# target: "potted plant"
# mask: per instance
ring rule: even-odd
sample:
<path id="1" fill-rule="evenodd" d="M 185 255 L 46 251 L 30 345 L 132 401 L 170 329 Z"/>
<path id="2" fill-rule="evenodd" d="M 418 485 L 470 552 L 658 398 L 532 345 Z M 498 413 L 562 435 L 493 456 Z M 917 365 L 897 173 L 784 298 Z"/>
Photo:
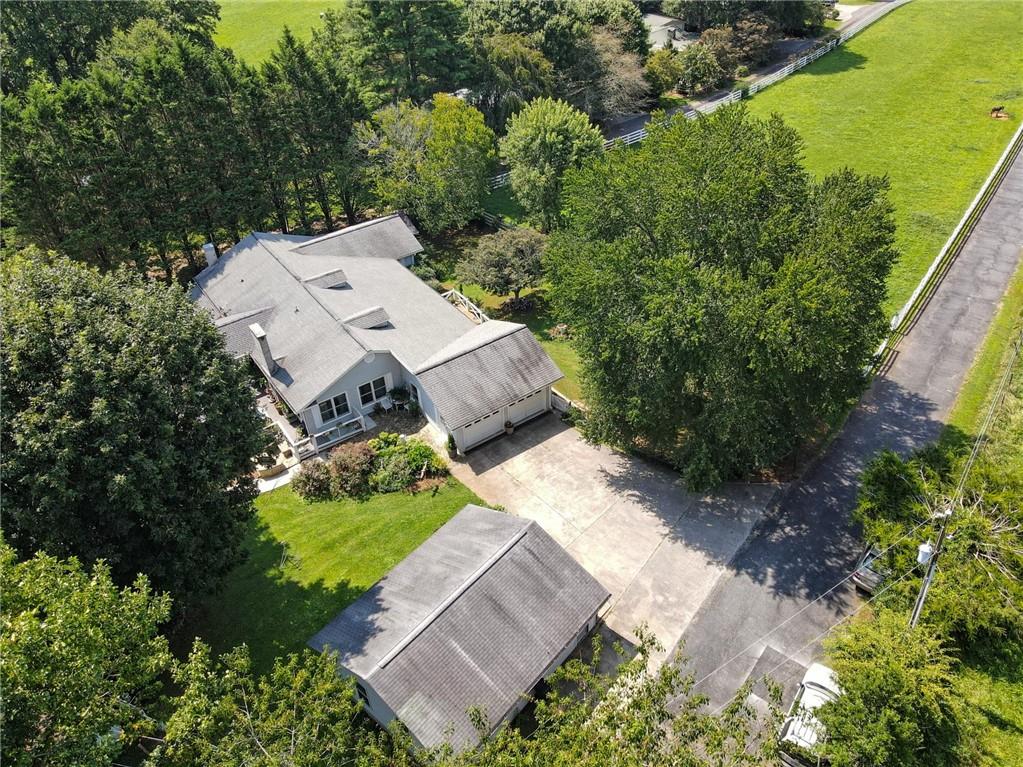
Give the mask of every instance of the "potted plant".
<path id="1" fill-rule="evenodd" d="M 447 439 L 447 449 L 450 457 L 454 458 L 457 453 L 457 447 L 455 439 L 453 434 L 449 433 Z"/>
<path id="2" fill-rule="evenodd" d="M 505 435 L 511 435 L 514 431 L 514 424 L 510 421 L 506 421 L 504 424 Z"/>

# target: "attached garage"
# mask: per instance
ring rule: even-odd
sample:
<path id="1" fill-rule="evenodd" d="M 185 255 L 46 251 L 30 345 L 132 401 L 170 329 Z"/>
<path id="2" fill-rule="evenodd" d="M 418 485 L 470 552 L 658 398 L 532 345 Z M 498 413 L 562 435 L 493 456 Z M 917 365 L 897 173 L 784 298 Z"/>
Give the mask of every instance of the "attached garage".
<path id="1" fill-rule="evenodd" d="M 527 327 L 519 324 L 488 320 L 468 333 L 454 345 L 439 352 L 414 373 L 434 404 L 443 428 L 452 436 L 459 451 L 464 452 L 502 433 L 506 422 L 520 424 L 550 409 L 550 386 L 564 377 Z"/>
<path id="2" fill-rule="evenodd" d="M 487 440 L 503 431 L 504 423 L 502 416 L 502 411 L 496 411 L 462 427 L 462 449 L 467 450 Z"/>
<path id="3" fill-rule="evenodd" d="M 521 423 L 532 417 L 548 410 L 548 389 L 544 388 L 536 391 L 512 403 L 508 408 L 508 420 L 515 424 Z"/>

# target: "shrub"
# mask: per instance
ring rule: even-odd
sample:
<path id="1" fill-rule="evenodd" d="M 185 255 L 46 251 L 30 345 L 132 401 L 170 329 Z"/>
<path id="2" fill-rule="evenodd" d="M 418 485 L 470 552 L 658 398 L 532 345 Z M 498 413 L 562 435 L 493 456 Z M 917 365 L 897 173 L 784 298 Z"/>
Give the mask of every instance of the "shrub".
<path id="1" fill-rule="evenodd" d="M 326 463 L 319 461 L 310 461 L 303 464 L 292 480 L 291 485 L 295 492 L 306 501 L 316 501 L 329 500 L 332 494 L 331 481 L 331 473 Z"/>
<path id="2" fill-rule="evenodd" d="M 416 471 L 416 477 L 425 467 L 427 475 L 441 475 L 447 473 L 447 465 L 428 444 L 418 439 L 409 439 L 404 443 L 403 450 Z"/>
<path id="3" fill-rule="evenodd" d="M 400 451 L 390 451 L 379 456 L 374 471 L 369 479 L 370 486 L 378 493 L 402 491 L 416 479 L 416 470 L 410 461 L 408 455 Z"/>
<path id="4" fill-rule="evenodd" d="M 400 443 L 401 439 L 400 435 L 396 433 L 386 432 L 381 432 L 378 436 L 368 441 L 368 446 L 378 453 L 382 453 L 396 446 Z"/>
<path id="5" fill-rule="evenodd" d="M 369 477 L 374 468 L 376 452 L 368 443 L 345 443 L 332 451 L 328 462 L 330 478 L 330 490 L 332 498 L 347 497 L 361 497 L 369 491 Z"/>

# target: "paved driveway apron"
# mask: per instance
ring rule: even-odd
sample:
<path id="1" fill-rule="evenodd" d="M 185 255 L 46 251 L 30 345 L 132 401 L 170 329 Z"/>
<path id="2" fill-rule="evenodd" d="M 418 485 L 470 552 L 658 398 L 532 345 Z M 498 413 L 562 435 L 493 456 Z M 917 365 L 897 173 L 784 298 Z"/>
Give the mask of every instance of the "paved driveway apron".
<path id="1" fill-rule="evenodd" d="M 631 643 L 636 626 L 646 623 L 666 649 L 674 645 L 761 514 L 776 488 L 772 485 L 734 484 L 708 495 L 689 494 L 681 485 L 676 474 L 664 467 L 588 443 L 552 413 L 476 449 L 453 467 L 454 475 L 489 503 L 501 505 L 510 513 L 536 520 L 613 594 L 603 617 L 612 630 Z"/>

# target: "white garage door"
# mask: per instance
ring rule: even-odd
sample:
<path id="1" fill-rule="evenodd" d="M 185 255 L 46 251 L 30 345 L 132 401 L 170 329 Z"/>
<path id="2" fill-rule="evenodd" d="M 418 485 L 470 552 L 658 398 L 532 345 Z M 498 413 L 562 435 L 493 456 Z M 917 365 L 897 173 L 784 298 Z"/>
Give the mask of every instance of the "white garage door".
<path id="1" fill-rule="evenodd" d="M 463 427 L 463 450 L 466 450 L 502 431 L 505 426 L 501 415 L 503 411 L 496 411 Z"/>
<path id="2" fill-rule="evenodd" d="M 546 389 L 541 389 L 513 403 L 509 407 L 509 420 L 516 424 L 545 410 L 547 402 Z"/>

